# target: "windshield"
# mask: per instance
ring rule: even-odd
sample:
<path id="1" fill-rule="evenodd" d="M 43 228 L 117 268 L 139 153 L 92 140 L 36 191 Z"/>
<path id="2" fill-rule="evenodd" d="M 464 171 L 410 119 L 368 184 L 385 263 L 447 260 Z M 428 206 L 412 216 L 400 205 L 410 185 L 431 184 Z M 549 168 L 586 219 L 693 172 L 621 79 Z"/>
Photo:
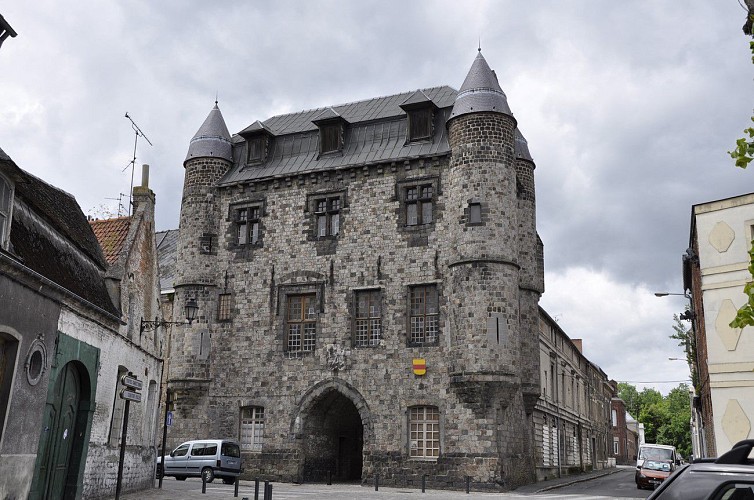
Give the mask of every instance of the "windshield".
<path id="1" fill-rule="evenodd" d="M 670 471 L 670 463 L 665 461 L 644 460 L 645 461 L 642 467 L 644 469 L 654 470 L 661 471 L 666 471 L 666 472 Z"/>
<path id="2" fill-rule="evenodd" d="M 672 462 L 673 460 L 673 450 L 665 448 L 645 447 L 641 447 L 638 459 L 643 460 L 665 461 Z"/>

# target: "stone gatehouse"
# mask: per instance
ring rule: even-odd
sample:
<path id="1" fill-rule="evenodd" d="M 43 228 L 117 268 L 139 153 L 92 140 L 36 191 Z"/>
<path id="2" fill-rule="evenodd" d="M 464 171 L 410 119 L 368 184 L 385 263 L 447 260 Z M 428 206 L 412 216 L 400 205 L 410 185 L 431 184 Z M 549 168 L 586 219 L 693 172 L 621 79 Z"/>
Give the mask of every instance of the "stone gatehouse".
<path id="1" fill-rule="evenodd" d="M 233 437 L 242 443 L 245 476 L 290 481 L 357 480 L 370 483 L 379 474 L 381 484 L 417 485 L 424 474 L 433 487 L 463 488 L 467 475 L 476 488 L 506 489 L 535 480 L 533 411 L 540 394 L 538 302 L 543 289 L 543 248 L 536 232 L 534 174 L 535 166 L 496 76 L 479 52 L 460 90 L 444 86 L 274 117 L 254 123 L 231 137 L 217 104 L 191 141 L 187 153 L 175 272 L 173 305 L 176 319 L 189 298 L 199 303 L 199 321 L 172 328 L 167 386 L 174 400 L 175 421 L 169 431 L 169 448 L 191 438 Z"/>

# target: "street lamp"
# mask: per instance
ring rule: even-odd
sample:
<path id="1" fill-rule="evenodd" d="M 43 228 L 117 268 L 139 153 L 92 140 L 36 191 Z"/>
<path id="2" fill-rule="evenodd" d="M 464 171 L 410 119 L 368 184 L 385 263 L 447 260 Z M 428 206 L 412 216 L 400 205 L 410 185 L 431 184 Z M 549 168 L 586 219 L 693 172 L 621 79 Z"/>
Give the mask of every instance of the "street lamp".
<path id="1" fill-rule="evenodd" d="M 183 322 L 174 322 L 162 320 L 158 320 L 156 316 L 154 321 L 141 319 L 140 328 L 140 332 L 149 331 L 154 330 L 161 326 L 186 324 Z M 184 310 L 186 319 L 189 325 L 196 319 L 198 310 L 198 304 L 194 298 L 189 298 L 186 302 Z"/>

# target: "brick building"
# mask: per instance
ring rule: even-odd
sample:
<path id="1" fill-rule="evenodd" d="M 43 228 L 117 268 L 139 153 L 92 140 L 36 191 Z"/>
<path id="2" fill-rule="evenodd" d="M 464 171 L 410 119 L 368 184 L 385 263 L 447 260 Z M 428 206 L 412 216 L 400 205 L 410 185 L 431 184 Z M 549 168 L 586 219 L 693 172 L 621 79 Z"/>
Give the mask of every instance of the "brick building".
<path id="1" fill-rule="evenodd" d="M 425 473 L 433 487 L 462 487 L 467 476 L 478 486 L 500 490 L 535 481 L 533 410 L 540 397 L 539 298 L 543 290 L 543 246 L 536 232 L 534 163 L 495 75 L 479 52 L 460 90 L 439 87 L 274 117 L 253 123 L 231 138 L 217 104 L 191 141 L 187 153 L 174 282 L 169 295 L 177 312 L 191 298 L 200 305 L 199 322 L 172 328 L 167 385 L 175 404 L 175 420 L 169 432 L 169 446 L 192 438 L 230 436 L 241 440 L 246 475 L 287 481 L 350 480 L 372 481 L 377 474 L 383 484 L 417 485 Z"/>

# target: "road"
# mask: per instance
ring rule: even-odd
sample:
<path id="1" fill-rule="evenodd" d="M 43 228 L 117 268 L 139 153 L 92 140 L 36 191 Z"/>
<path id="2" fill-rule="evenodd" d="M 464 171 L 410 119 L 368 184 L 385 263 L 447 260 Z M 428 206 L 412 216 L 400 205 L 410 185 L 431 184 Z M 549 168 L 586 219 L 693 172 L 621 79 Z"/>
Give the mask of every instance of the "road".
<path id="1" fill-rule="evenodd" d="M 612 499 L 616 498 L 633 499 L 646 499 L 652 491 L 645 490 L 637 490 L 634 478 L 635 468 L 621 468 L 617 473 L 574 484 L 546 492 L 540 493 L 536 498 L 593 499 Z"/>
<path id="2" fill-rule="evenodd" d="M 570 500 L 608 500 L 617 498 L 643 500 L 649 495 L 649 491 L 637 490 L 633 478 L 634 468 L 624 468 L 615 473 L 547 491 L 524 493 L 519 492 L 497 493 L 464 492 L 441 490 L 431 490 L 421 493 L 420 489 L 380 487 L 377 492 L 371 487 L 352 484 L 336 484 L 329 486 L 322 484 L 305 484 L 273 483 L 273 500 L 408 500 L 412 499 L 433 500 L 490 500 L 494 499 L 507 500 L 557 499 Z M 230 499 L 234 498 L 234 485 L 225 485 L 218 481 L 208 484 L 206 494 L 201 493 L 202 482 L 198 479 L 189 479 L 181 482 L 166 477 L 163 481 L 163 488 L 121 495 L 121 500 L 164 500 L 203 499 L 207 500 Z M 238 499 L 254 500 L 254 482 L 240 481 Z M 260 486 L 259 500 L 263 499 L 263 482 Z"/>

